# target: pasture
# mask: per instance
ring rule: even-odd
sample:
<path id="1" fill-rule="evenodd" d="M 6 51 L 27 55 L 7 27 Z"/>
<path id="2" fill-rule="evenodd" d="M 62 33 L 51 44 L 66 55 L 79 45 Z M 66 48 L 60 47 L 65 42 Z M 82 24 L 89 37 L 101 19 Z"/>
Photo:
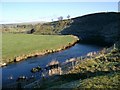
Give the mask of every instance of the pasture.
<path id="1" fill-rule="evenodd" d="M 70 43 L 75 41 L 75 38 L 74 38 L 69 35 L 64 36 L 66 35 L 41 35 L 25 34 L 14 34 L 4 33 L 2 36 L 2 57 L 4 61 L 2 62 L 11 62 L 7 60 L 9 59 L 12 60 L 16 57 L 19 56 L 26 54 L 25 55 L 36 52 L 42 52 L 46 50 L 57 49 L 64 46 L 68 45 Z"/>

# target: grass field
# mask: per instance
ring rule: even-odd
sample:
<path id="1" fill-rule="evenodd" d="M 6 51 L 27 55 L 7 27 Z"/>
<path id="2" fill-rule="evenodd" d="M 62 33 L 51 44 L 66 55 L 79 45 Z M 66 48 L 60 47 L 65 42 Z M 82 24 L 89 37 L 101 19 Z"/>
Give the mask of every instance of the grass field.
<path id="1" fill-rule="evenodd" d="M 40 35 L 24 34 L 3 34 L 2 37 L 2 54 L 3 60 L 13 59 L 14 57 L 19 56 L 25 54 L 27 54 L 37 52 L 39 51 L 40 52 L 47 50 L 53 49 L 57 49 L 63 46 L 67 45 L 75 40 L 76 39 L 70 36 L 71 35 L 67 36 L 52 35 L 48 36 L 50 35 Z M 5 62 L 9 62 L 7 61 L 2 61 Z"/>

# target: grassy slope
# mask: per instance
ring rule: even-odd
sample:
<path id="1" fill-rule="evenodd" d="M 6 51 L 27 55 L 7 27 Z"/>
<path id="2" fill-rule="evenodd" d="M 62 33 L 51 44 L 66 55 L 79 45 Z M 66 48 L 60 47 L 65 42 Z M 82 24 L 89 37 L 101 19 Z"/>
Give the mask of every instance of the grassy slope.
<path id="1" fill-rule="evenodd" d="M 77 66 L 76 66 L 75 70 L 72 70 L 71 73 L 85 73 L 87 74 L 87 78 L 80 80 L 79 79 L 79 84 L 77 81 L 77 84 L 76 89 L 81 88 L 118 88 L 120 84 L 120 77 L 119 79 L 120 75 L 120 51 L 116 51 L 114 49 L 114 51 L 112 50 L 111 52 L 106 54 L 102 56 L 99 56 L 99 58 L 97 57 L 87 61 L 82 62 L 82 63 Z"/>
<path id="2" fill-rule="evenodd" d="M 120 84 L 120 80 L 119 76 L 120 78 L 120 73 L 114 73 L 116 72 L 112 73 L 102 76 L 98 76 L 91 78 L 83 80 L 81 82 L 77 88 L 118 88 Z"/>
<path id="3" fill-rule="evenodd" d="M 76 80 L 68 82 L 58 81 L 59 84 L 58 85 L 55 81 L 54 84 L 51 84 L 51 87 L 46 87 L 49 88 L 66 88 L 70 89 L 68 88 L 72 89 L 71 88 L 75 90 L 78 90 L 82 88 L 92 88 L 90 89 L 95 88 L 118 88 L 120 84 L 120 78 L 119 80 L 120 74 L 120 72 L 113 72 L 115 73 L 110 73 L 105 75 L 92 77 L 91 78 L 87 78 L 82 80 L 77 79 L 79 80 Z"/>
<path id="4" fill-rule="evenodd" d="M 36 34 L 43 34 L 47 35 L 60 34 L 60 30 L 61 31 L 65 28 L 69 26 L 71 22 L 71 20 L 61 20 L 63 21 L 58 21 L 52 22 L 41 24 L 36 24 L 34 27 L 35 30 L 37 30 L 33 33 Z"/>
<path id="5" fill-rule="evenodd" d="M 3 43 L 2 44 L 2 49 L 3 59 L 9 58 L 13 58 L 20 55 L 32 53 L 36 51 L 41 51 L 45 50 L 44 51 L 48 49 L 57 49 L 63 46 L 68 45 L 68 43 L 73 42 L 75 39 L 73 37 L 69 36 L 65 36 L 51 35 L 52 36 L 46 35 L 30 35 L 26 34 L 28 35 L 24 34 L 3 34 L 2 39 Z"/>

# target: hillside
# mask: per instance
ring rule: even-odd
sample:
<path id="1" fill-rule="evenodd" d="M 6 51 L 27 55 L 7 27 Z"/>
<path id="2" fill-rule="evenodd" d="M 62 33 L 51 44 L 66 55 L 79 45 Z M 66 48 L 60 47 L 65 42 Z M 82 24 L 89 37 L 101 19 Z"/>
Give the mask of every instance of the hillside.
<path id="1" fill-rule="evenodd" d="M 87 41 L 92 42 L 96 42 L 100 44 L 101 42 L 111 44 L 117 41 L 120 37 L 120 13 L 111 12 L 109 13 L 99 13 L 86 15 L 81 17 L 73 18 L 72 21 L 73 21 L 70 25 L 70 27 L 66 28 L 60 32 L 62 33 L 60 34 L 72 34 L 77 36 L 81 38 L 82 38 L 82 40 L 86 42 Z"/>
<path id="2" fill-rule="evenodd" d="M 34 34 L 42 34 L 47 35 L 45 34 L 50 35 L 53 34 L 51 35 L 58 34 L 62 34 L 60 32 L 66 28 L 69 27 L 70 23 L 71 25 L 72 20 L 59 20 L 61 21 L 56 21 L 42 24 L 40 23 L 34 26 L 35 32 Z"/>
<path id="3" fill-rule="evenodd" d="M 57 21 L 49 23 L 39 24 L 36 25 L 35 28 L 36 31 L 35 34 L 71 34 L 77 36 L 81 39 L 82 39 L 83 42 L 93 43 L 109 45 L 109 44 L 111 45 L 117 41 L 120 37 L 120 24 L 119 26 L 120 22 L 120 13 L 114 12 L 109 12 L 107 13 L 98 13 L 90 14 L 83 16 L 74 18 L 67 20 Z"/>

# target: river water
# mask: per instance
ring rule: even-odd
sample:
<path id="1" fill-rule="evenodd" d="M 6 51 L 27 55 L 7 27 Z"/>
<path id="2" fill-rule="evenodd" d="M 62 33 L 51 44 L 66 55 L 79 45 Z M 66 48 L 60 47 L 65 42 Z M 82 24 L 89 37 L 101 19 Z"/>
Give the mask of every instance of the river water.
<path id="1" fill-rule="evenodd" d="M 76 44 L 72 47 L 66 50 L 65 50 L 58 52 L 50 54 L 43 56 L 41 56 L 30 58 L 26 60 L 21 61 L 16 63 L 12 63 L 7 66 L 3 67 L 2 70 L 2 82 L 3 86 L 11 83 L 15 82 L 16 80 L 19 76 L 23 76 L 23 75 L 28 77 L 28 78 L 32 76 L 37 77 L 35 78 L 39 79 L 41 75 L 39 74 L 41 73 L 35 73 L 35 74 L 30 71 L 33 67 L 35 67 L 39 65 L 39 66 L 44 67 L 52 60 L 55 59 L 59 61 L 59 62 L 63 62 L 67 59 L 74 58 L 72 57 L 77 57 L 85 55 L 90 52 L 94 51 L 98 51 L 102 49 L 103 47 L 98 46 L 94 45 L 82 44 L 78 43 Z M 12 79 L 9 78 L 12 77 Z"/>

